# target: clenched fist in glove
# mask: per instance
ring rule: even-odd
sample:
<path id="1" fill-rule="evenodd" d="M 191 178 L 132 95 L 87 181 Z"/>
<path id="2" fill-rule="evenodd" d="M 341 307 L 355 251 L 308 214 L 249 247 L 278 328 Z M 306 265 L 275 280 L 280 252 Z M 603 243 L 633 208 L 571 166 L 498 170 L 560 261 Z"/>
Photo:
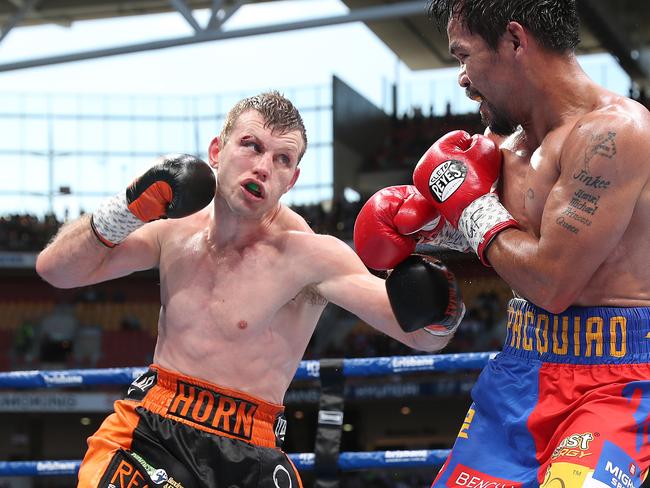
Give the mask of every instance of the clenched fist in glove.
<path id="1" fill-rule="evenodd" d="M 413 180 L 417 189 L 448 221 L 462 232 L 483 263 L 488 265 L 485 254 L 488 245 L 498 232 L 510 227 L 518 227 L 517 222 L 501 204 L 495 192 L 501 165 L 501 152 L 494 142 L 485 136 L 479 135 L 470 136 L 467 132 L 458 130 L 447 134 L 434 143 L 420 160 L 414 171 Z"/>
<path id="2" fill-rule="evenodd" d="M 418 243 L 425 243 L 462 251 L 471 249 L 463 235 L 450 225 L 430 203 L 411 185 L 400 185 L 385 188 L 378 191 L 364 204 L 356 219 L 354 230 L 354 242 L 356 251 L 367 267 L 378 270 L 392 269 L 414 252 Z"/>
<path id="3" fill-rule="evenodd" d="M 465 312 L 465 307 L 462 301 L 458 284 L 453 274 L 441 261 L 431 257 L 417 254 L 413 254 L 393 269 L 386 280 L 386 288 L 392 309 L 399 324 L 405 332 L 412 332 L 421 328 L 434 335 L 446 336 L 453 333 L 461 322 Z"/>
<path id="4" fill-rule="evenodd" d="M 174 154 L 162 157 L 159 162 L 133 181 L 126 191 L 104 201 L 92 215 L 91 224 L 97 238 L 108 247 L 113 247 L 121 242 L 132 232 L 146 223 L 163 218 L 181 218 L 192 214 L 205 207 L 215 197 L 216 181 L 213 171 L 208 164 L 193 156 L 185 154 Z"/>

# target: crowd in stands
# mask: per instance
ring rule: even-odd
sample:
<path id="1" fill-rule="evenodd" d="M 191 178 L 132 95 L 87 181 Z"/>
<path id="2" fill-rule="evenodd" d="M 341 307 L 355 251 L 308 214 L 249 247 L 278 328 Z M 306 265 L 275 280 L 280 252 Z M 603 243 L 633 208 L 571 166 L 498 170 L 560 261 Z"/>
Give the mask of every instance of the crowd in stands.
<path id="1" fill-rule="evenodd" d="M 364 170 L 373 171 L 400 168 L 413 168 L 432 143 L 448 132 L 461 128 L 471 133 L 482 133 L 484 129 L 478 114 L 473 113 L 458 115 L 452 115 L 448 106 L 446 115 L 441 117 L 433 115 L 425 116 L 420 109 L 414 109 L 412 115 L 400 118 L 396 117 L 391 118 L 391 124 L 389 135 L 378 152 L 369 156 L 364 164 Z"/>
<path id="2" fill-rule="evenodd" d="M 54 215 L 47 215 L 41 219 L 33 215 L 15 215 L 0 216 L 0 251 L 23 252 L 32 252 L 42 249 L 56 232 L 60 226 L 60 223 Z"/>
<path id="3" fill-rule="evenodd" d="M 37 252 L 44 248 L 58 230 L 62 224 L 55 215 L 46 215 L 43 219 L 33 215 L 8 215 L 0 218 L 0 252 Z M 342 201 L 341 202 L 298 205 L 291 207 L 301 215 L 316 232 L 330 234 L 346 239 L 351 239 L 355 219 L 363 203 Z"/>

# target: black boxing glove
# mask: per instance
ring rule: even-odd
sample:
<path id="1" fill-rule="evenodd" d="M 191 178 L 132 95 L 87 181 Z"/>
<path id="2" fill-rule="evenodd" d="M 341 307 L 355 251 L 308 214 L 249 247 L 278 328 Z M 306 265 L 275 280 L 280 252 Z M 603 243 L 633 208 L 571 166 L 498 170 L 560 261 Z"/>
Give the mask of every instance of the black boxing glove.
<path id="1" fill-rule="evenodd" d="M 433 335 L 444 336 L 453 334 L 460 323 L 465 313 L 465 306 L 462 300 L 458 284 L 452 272 L 439 260 L 428 256 L 412 254 L 393 269 L 386 280 L 386 288 L 392 309 L 399 324 L 405 332 L 412 332 L 422 328 Z"/>
<path id="2" fill-rule="evenodd" d="M 125 192 L 105 200 L 93 214 L 91 220 L 92 228 L 99 240 L 108 247 L 113 247 L 121 242 L 132 232 L 146 223 L 163 218 L 182 218 L 197 212 L 210 203 L 214 196 L 216 188 L 216 181 L 212 168 L 205 162 L 193 156 L 185 154 L 172 154 L 164 156 L 153 166 L 129 185 Z"/>

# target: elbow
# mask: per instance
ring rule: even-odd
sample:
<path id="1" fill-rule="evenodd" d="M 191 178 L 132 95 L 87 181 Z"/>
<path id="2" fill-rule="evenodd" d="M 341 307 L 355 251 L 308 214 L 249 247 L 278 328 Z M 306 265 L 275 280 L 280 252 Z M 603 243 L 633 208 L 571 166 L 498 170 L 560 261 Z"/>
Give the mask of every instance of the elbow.
<path id="1" fill-rule="evenodd" d="M 37 257 L 35 265 L 36 273 L 45 281 L 49 284 L 57 288 L 74 288 L 71 284 L 67 282 L 65 275 L 58 270 L 55 261 L 44 255 L 45 251 L 42 251 Z"/>
<path id="2" fill-rule="evenodd" d="M 563 312 L 573 304 L 578 297 L 579 293 L 568 288 L 564 288 L 560 286 L 553 286 L 555 287 L 550 287 L 536 297 L 530 297 L 530 301 L 536 305 L 552 314 L 559 314 Z"/>

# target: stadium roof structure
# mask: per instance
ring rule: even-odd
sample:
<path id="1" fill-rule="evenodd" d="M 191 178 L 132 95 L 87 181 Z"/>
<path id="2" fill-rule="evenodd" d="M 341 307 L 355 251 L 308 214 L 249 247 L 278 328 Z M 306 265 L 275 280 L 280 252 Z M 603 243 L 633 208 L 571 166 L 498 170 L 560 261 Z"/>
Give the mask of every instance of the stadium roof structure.
<path id="1" fill-rule="evenodd" d="M 445 34 L 438 31 L 426 17 L 426 0 L 341 0 L 349 9 L 348 13 L 305 20 L 274 24 L 262 24 L 251 28 L 225 30 L 221 27 L 243 4 L 258 3 L 264 0 L 0 0 L 0 43 L 14 27 L 43 24 L 69 25 L 74 22 L 93 19 L 101 19 L 178 11 L 193 29 L 193 35 L 128 45 L 117 45 L 113 47 L 17 61 L 0 64 L 0 72 L 164 48 L 204 42 L 362 21 L 411 69 L 416 70 L 453 66 L 455 62 L 448 53 Z M 650 2 L 635 0 L 577 0 L 582 23 L 582 40 L 578 54 L 609 52 L 617 58 L 621 66 L 638 86 L 650 89 L 650 11 Z M 211 9 L 210 21 L 205 25 L 200 25 L 193 14 L 195 9 Z"/>

